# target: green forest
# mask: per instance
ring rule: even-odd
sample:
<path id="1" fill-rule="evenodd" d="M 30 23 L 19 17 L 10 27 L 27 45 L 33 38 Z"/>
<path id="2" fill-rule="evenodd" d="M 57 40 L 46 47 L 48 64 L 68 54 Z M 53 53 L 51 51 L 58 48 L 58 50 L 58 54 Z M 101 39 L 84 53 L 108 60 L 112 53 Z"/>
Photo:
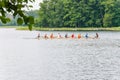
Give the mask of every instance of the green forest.
<path id="1" fill-rule="evenodd" d="M 34 22 L 33 20 L 29 20 L 33 25 L 33 22 L 35 27 L 46 28 L 59 28 L 63 27 L 68 28 L 82 28 L 93 27 L 98 28 L 115 27 L 120 27 L 120 0 L 43 0 L 43 2 L 38 5 L 40 6 L 39 10 L 25 11 L 23 15 L 22 11 L 23 12 L 22 10 L 20 11 L 18 6 L 18 13 L 15 12 L 16 10 L 16 8 L 13 15 L 12 15 L 8 13 L 7 12 L 6 17 L 10 18 L 12 20 L 9 22 L 4 24 L 3 22 L 5 22 L 4 19 L 1 19 L 0 26 L 18 26 L 17 22 L 18 23 L 19 21 L 22 26 L 24 26 L 29 25 L 24 22 L 23 24 L 23 19 L 24 21 L 28 21 L 26 18 L 26 16 L 33 16 L 34 18 Z M 24 18 L 20 18 L 21 15 Z M 5 11 L 4 14 L 3 16 L 5 16 Z M 13 6 L 17 5 L 15 4 L 16 5 L 11 5 Z M 3 7 L 2 10 L 4 10 Z M 10 8 L 6 9 L 9 10 L 9 9 Z M 15 7 L 10 7 L 13 8 Z M 22 8 L 21 6 L 20 9 Z M 31 19 L 31 17 L 29 18 Z"/>
<path id="2" fill-rule="evenodd" d="M 40 3 L 40 9 L 38 11 L 38 18 L 35 19 L 35 26 L 44 27 L 53 27 L 51 28 L 60 27 L 69 27 L 73 28 L 92 27 L 116 27 L 120 26 L 120 0 L 43 0 L 43 3 Z"/>

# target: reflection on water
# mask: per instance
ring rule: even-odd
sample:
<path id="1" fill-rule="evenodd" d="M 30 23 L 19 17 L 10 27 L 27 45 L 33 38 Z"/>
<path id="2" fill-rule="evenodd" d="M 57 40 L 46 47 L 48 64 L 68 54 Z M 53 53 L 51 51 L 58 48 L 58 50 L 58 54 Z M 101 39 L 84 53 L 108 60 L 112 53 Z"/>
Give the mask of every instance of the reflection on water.
<path id="1" fill-rule="evenodd" d="M 120 78 L 120 67 L 119 69 L 120 63 L 120 32 L 99 32 L 100 36 L 100 39 L 78 39 L 80 40 L 74 39 L 57 39 L 49 40 L 51 39 L 46 40 L 42 39 L 40 40 L 34 39 L 39 32 L 35 31 L 29 32 L 31 31 L 16 31 L 13 29 L 0 29 L 0 79 L 3 80 L 119 80 Z M 87 32 L 74 32 L 75 34 L 81 33 L 83 35 Z M 42 35 L 46 33 L 50 34 L 52 32 L 40 32 Z M 96 33 L 94 32 L 89 32 L 90 35 L 94 35 Z M 66 32 L 59 32 L 64 35 Z M 69 34 L 72 34 L 73 32 L 67 32 Z M 54 34 L 57 34 L 58 32 L 54 32 Z"/>

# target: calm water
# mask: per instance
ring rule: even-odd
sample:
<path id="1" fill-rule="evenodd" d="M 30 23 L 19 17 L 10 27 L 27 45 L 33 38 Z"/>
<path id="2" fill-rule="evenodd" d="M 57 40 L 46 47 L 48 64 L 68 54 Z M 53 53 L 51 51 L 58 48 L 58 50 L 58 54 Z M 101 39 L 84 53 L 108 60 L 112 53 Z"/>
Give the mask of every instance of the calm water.
<path id="1" fill-rule="evenodd" d="M 80 40 L 74 39 L 62 39 L 46 40 L 42 39 L 40 40 L 34 39 L 37 35 L 39 32 L 42 36 L 46 33 L 48 34 L 52 33 L 50 31 L 46 32 L 30 31 L 17 31 L 14 29 L 0 29 L 0 80 L 120 80 L 120 32 L 98 32 L 100 36 L 100 39 L 78 39 Z M 66 33 L 70 34 L 69 35 L 73 33 L 77 35 L 79 33 L 83 34 L 84 36 L 86 32 L 59 32 L 63 35 Z M 90 36 L 94 36 L 96 32 L 88 32 Z M 58 32 L 53 32 L 56 36 Z"/>

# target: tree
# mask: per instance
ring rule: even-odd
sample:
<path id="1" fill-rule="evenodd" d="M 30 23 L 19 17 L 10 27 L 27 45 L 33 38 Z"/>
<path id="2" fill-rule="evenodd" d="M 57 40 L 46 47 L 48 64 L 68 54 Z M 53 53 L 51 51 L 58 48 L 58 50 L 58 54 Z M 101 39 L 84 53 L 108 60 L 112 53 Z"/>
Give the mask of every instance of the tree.
<path id="1" fill-rule="evenodd" d="M 10 21 L 10 18 L 6 17 L 6 13 L 10 13 L 11 14 L 15 17 L 16 16 L 18 16 L 17 22 L 20 26 L 21 25 L 24 23 L 29 26 L 30 31 L 32 28 L 33 23 L 34 25 L 34 18 L 31 16 L 27 16 L 24 12 L 23 8 L 26 8 L 24 7 L 29 8 L 33 6 L 29 5 L 28 6 L 28 2 L 33 2 L 36 0 L 0 0 L 0 19 L 3 23 L 7 24 L 6 23 Z"/>
<path id="2" fill-rule="evenodd" d="M 39 23 L 37 24 L 38 26 L 49 27 L 105 27 L 120 26 L 120 0 L 43 0 L 43 3 L 40 4 L 39 16 L 40 16 L 38 20 Z"/>
<path id="3" fill-rule="evenodd" d="M 62 0 L 43 0 L 43 3 L 40 3 L 40 7 L 41 7 L 39 11 L 39 15 L 40 15 L 39 19 L 36 20 L 39 21 L 35 24 L 39 26 L 50 27 L 59 27 L 63 26 L 63 17 L 64 13 L 63 8 L 64 10 L 63 5 L 64 7 L 63 2 Z"/>
<path id="4" fill-rule="evenodd" d="M 104 5 L 105 9 L 105 12 L 103 20 L 103 25 L 106 27 L 116 26 L 120 26 L 119 22 L 120 24 L 120 0 L 104 0 L 106 1 L 103 0 L 102 5 Z"/>

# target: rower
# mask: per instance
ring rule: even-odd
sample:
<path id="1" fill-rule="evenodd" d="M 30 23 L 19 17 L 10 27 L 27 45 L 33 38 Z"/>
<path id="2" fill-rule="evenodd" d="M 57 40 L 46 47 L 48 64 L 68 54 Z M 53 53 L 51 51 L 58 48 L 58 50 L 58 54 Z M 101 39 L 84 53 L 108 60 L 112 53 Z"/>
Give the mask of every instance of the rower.
<path id="1" fill-rule="evenodd" d="M 50 38 L 53 39 L 54 38 L 53 33 L 51 33 Z"/>
<path id="2" fill-rule="evenodd" d="M 75 38 L 75 35 L 73 34 L 72 33 L 71 38 Z"/>
<path id="3" fill-rule="evenodd" d="M 81 37 L 81 34 L 78 34 L 78 39 L 82 38 Z"/>
<path id="4" fill-rule="evenodd" d="M 87 40 L 88 36 L 88 33 L 86 33 L 85 37 Z"/>
<path id="5" fill-rule="evenodd" d="M 38 33 L 37 39 L 40 39 L 40 33 Z"/>
<path id="6" fill-rule="evenodd" d="M 48 37 L 46 33 L 44 36 L 45 39 L 48 39 Z"/>
<path id="7" fill-rule="evenodd" d="M 68 38 L 68 34 L 66 32 L 65 37 L 66 38 Z"/>
<path id="8" fill-rule="evenodd" d="M 97 32 L 95 38 L 97 39 L 99 36 Z"/>
<path id="9" fill-rule="evenodd" d="M 58 33 L 58 39 L 62 38 L 62 37 L 60 33 Z"/>

